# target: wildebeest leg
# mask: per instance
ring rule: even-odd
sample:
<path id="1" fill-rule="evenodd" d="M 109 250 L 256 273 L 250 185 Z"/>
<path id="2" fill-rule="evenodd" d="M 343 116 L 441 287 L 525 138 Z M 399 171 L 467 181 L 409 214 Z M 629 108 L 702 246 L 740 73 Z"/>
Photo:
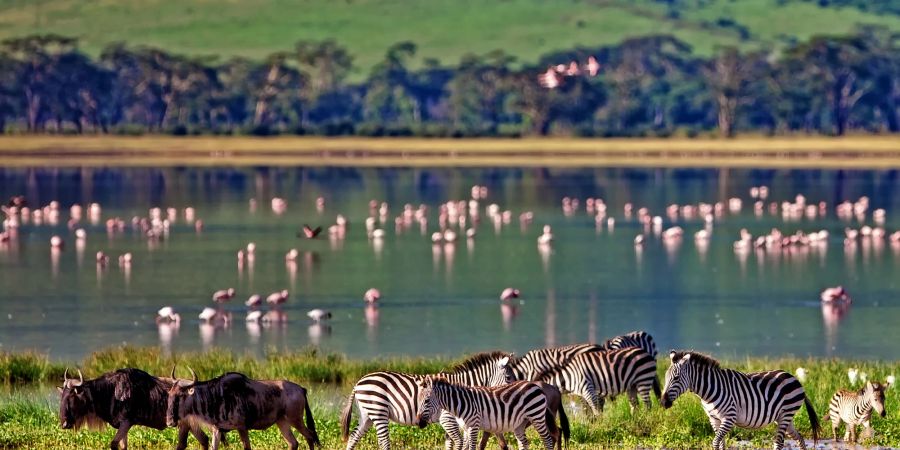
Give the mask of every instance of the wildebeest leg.
<path id="1" fill-rule="evenodd" d="M 211 450 L 218 450 L 221 441 L 223 437 L 224 433 L 220 433 L 220 430 L 216 427 L 212 427 L 211 431 L 212 433 L 212 439 Z"/>
<path id="2" fill-rule="evenodd" d="M 276 423 L 284 438 L 288 443 L 291 450 L 299 450 L 299 443 L 293 434 L 291 428 L 291 424 L 286 421 Z M 246 447 L 249 449 L 249 446 Z"/>
<path id="3" fill-rule="evenodd" d="M 110 450 L 127 450 L 127 435 L 130 428 L 131 424 L 127 422 L 123 422 L 119 427 L 110 444 Z"/>
<path id="4" fill-rule="evenodd" d="M 297 418 L 292 420 L 293 425 L 304 438 L 309 446 L 310 450 L 314 449 L 317 438 L 303 422 L 301 418 Z"/>
<path id="5" fill-rule="evenodd" d="M 238 431 L 239 435 L 244 447 L 244 450 L 251 450 L 251 448 L 248 430 L 244 428 L 240 428 L 236 431 Z M 297 442 L 295 438 L 293 443 L 292 450 L 296 450 Z"/>

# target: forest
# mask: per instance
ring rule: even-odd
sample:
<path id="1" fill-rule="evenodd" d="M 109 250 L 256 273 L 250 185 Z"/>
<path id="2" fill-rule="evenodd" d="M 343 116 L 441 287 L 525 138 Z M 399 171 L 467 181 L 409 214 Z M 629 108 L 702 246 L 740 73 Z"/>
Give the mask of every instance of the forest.
<path id="1" fill-rule="evenodd" d="M 157 48 L 120 43 L 109 45 L 94 57 L 81 50 L 77 38 L 45 34 L 7 39 L 0 44 L 0 130 L 8 134 L 67 134 L 276 135 L 470 137 L 567 136 L 590 137 L 686 137 L 703 136 L 897 133 L 900 129 L 900 34 L 869 25 L 847 35 L 818 35 L 779 50 L 749 51 L 722 45 L 710 58 L 697 55 L 688 44 L 669 34 L 630 38 L 615 45 L 576 48 L 544 55 L 536 64 L 523 64 L 502 50 L 465 56 L 453 67 L 431 59 L 414 66 L 417 44 L 403 41 L 391 46 L 362 82 L 350 79 L 354 58 L 334 40 L 304 41 L 259 60 L 181 55 Z"/>

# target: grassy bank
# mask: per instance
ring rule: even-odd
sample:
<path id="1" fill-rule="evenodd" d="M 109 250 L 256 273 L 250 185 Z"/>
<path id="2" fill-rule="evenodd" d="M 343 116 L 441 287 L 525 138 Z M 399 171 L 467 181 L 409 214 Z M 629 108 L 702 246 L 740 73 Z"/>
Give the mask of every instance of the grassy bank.
<path id="1" fill-rule="evenodd" d="M 318 166 L 646 166 L 673 167 L 810 167 L 833 168 L 891 168 L 900 166 L 900 136 L 859 136 L 839 138 L 815 137 L 745 137 L 731 140 L 709 139 L 589 139 L 554 138 L 538 139 L 456 139 L 287 137 L 265 138 L 241 137 L 174 137 L 158 136 L 136 137 L 101 136 L 62 137 L 58 136 L 0 136 L 0 153 L 6 166 L 17 167 L 48 166 L 171 166 L 178 165 L 211 166 L 299 165 Z"/>
<path id="2" fill-rule="evenodd" d="M 845 33 L 859 23 L 881 24 L 895 31 L 900 28 L 898 16 L 853 8 L 820 7 L 814 2 L 764 0 L 740 1 L 675 2 L 671 12 L 662 2 L 623 0 L 545 2 L 538 0 L 513 0 L 486 2 L 447 0 L 418 1 L 406 0 L 373 0 L 353 1 L 307 0 L 300 3 L 288 0 L 233 0 L 228 2 L 159 0 L 152 1 L 124 0 L 110 4 L 80 0 L 4 0 L 0 2 L 0 37 L 7 38 L 26 34 L 50 32 L 80 37 L 84 49 L 96 55 L 108 43 L 123 41 L 138 45 L 151 45 L 196 55 L 245 56 L 260 60 L 273 51 L 289 51 L 297 40 L 335 39 L 353 54 L 356 78 L 369 73 L 391 44 L 410 39 L 420 45 L 418 64 L 431 57 L 445 64 L 456 64 L 464 53 L 482 54 L 500 48 L 524 63 L 535 63 L 543 53 L 576 46 L 595 46 L 617 43 L 626 38 L 656 33 L 671 33 L 692 45 L 698 53 L 709 54 L 719 45 L 737 45 L 748 48 L 777 46 L 792 39 L 801 40 L 820 32 Z"/>
<path id="3" fill-rule="evenodd" d="M 201 378 L 210 377 L 227 370 L 238 370 L 257 378 L 286 378 L 309 386 L 318 429 L 326 449 L 341 449 L 338 412 L 344 396 L 358 377 L 369 371 L 386 369 L 424 373 L 446 368 L 454 360 L 439 358 L 396 359 L 381 361 L 358 361 L 335 355 L 326 355 L 310 350 L 291 354 L 271 355 L 263 359 L 238 356 L 219 351 L 203 354 L 178 355 L 178 366 L 195 368 Z M 0 448 L 103 448 L 112 437 L 112 430 L 72 432 L 58 429 L 56 394 L 27 395 L 22 385 L 42 383 L 59 383 L 65 366 L 48 360 L 39 354 L 0 355 L 0 373 L 9 393 L 0 395 Z M 615 447 L 695 448 L 708 446 L 713 434 L 696 397 L 688 395 L 677 401 L 671 410 L 662 410 L 654 400 L 653 410 L 631 413 L 624 395 L 609 404 L 602 417 L 594 421 L 587 420 L 580 407 L 566 406 L 574 423 L 571 448 L 578 450 Z M 830 396 L 839 388 L 850 388 L 846 369 L 855 367 L 872 379 L 883 380 L 897 369 L 897 363 L 811 359 L 781 358 L 768 359 L 749 358 L 725 362 L 726 366 L 748 371 L 779 368 L 793 371 L 798 367 L 805 367 L 809 375 L 804 383 L 819 416 L 825 413 Z M 79 366 L 88 378 L 115 368 L 130 366 L 142 368 L 152 373 L 167 374 L 174 360 L 161 355 L 157 349 L 125 347 L 101 351 L 88 356 Z M 869 444 L 900 446 L 900 395 L 895 387 L 887 392 L 888 418 L 872 418 L 877 435 Z M 393 427 L 392 442 L 399 448 L 439 448 L 442 434 L 436 426 L 421 430 L 410 427 Z M 129 441 L 135 448 L 166 449 L 174 446 L 174 433 L 135 428 Z M 732 435 L 732 441 L 745 440 L 761 447 L 771 447 L 772 426 L 760 431 L 739 430 Z M 277 431 L 253 432 L 254 449 L 283 449 L 285 445 Z M 810 436 L 809 420 L 805 412 L 800 412 L 794 422 L 806 437 Z M 366 450 L 378 448 L 371 431 L 360 448 Z M 661 359 L 658 373 L 662 378 L 667 362 Z M 830 437 L 830 425 L 823 423 L 825 436 Z"/>

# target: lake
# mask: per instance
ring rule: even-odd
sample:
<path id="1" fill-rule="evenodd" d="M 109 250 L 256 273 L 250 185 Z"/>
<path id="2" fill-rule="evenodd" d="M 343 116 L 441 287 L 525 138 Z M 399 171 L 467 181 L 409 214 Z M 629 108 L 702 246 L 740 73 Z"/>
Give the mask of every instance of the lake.
<path id="1" fill-rule="evenodd" d="M 693 348 L 724 357 L 783 355 L 898 359 L 898 352 L 886 344 L 900 339 L 898 285 L 900 247 L 885 240 L 859 239 L 858 245 L 844 245 L 844 229 L 873 224 L 872 210 L 884 207 L 887 234 L 900 228 L 900 183 L 897 171 L 596 168 L 592 169 L 490 168 L 268 168 L 187 167 L 181 168 L 0 168 L 0 198 L 23 194 L 33 207 L 60 202 L 59 222 L 21 223 L 16 241 L 0 245 L 0 350 L 36 349 L 62 360 L 77 360 L 96 349 L 121 344 L 160 346 L 168 352 L 196 351 L 215 346 L 254 354 L 313 345 L 354 357 L 394 355 L 458 355 L 492 348 L 522 352 L 535 347 L 599 340 L 639 328 L 651 332 L 660 348 Z M 432 245 L 431 234 L 439 229 L 438 206 L 448 200 L 470 200 L 473 184 L 487 187 L 487 197 L 478 204 L 480 222 L 466 221 L 478 234 L 449 244 Z M 743 227 L 756 237 L 775 227 L 786 233 L 829 230 L 828 244 L 799 248 L 738 252 L 732 247 Z M 253 293 L 266 294 L 287 288 L 286 325 L 245 324 L 243 302 Z M 207 327 L 197 317 L 215 291 L 231 287 L 238 293 L 225 307 L 235 315 L 230 327 Z M 132 216 L 147 217 L 150 207 L 177 208 L 177 215 L 163 239 L 150 239 L 131 227 Z M 713 220 L 708 244 L 695 244 L 694 233 L 706 227 L 702 214 L 667 216 L 666 206 L 723 202 L 726 211 Z M 789 217 L 769 212 L 769 202 L 794 201 L 802 193 L 809 204 L 828 202 L 825 217 Z M 663 218 L 662 228 L 683 227 L 684 238 L 667 243 L 636 219 L 640 206 Z M 348 219 L 345 239 L 296 237 L 303 223 L 328 228 L 340 213 Z M 384 239 L 370 239 L 365 226 L 371 200 L 389 205 Z M 819 292 L 832 285 L 844 285 L 853 297 L 852 307 L 837 311 L 820 306 Z M 839 219 L 834 205 L 868 196 L 869 210 L 862 218 Z M 405 205 L 427 205 L 427 225 L 394 226 Z M 95 223 L 86 218 L 68 228 L 71 204 L 101 204 L 101 219 Z M 156 310 L 169 304 L 183 316 L 179 328 L 156 326 Z M 586 198 L 603 198 L 608 216 L 599 222 L 585 211 Z M 749 188 L 763 184 L 770 191 L 761 214 L 755 214 Z M 329 310 L 334 316 L 325 325 L 314 325 L 305 314 L 314 307 Z M 372 286 L 383 293 L 377 310 L 366 310 L 362 294 Z M 237 252 L 251 242 L 257 246 L 252 263 L 238 264 Z M 501 304 L 498 295 L 508 285 L 520 289 L 521 299 Z M 541 249 L 536 242 L 545 224 L 552 226 L 553 245 Z M 191 206 L 204 225 L 201 231 L 185 220 L 184 208 Z M 509 223 L 489 218 L 488 205 L 510 212 Z M 106 219 L 122 217 L 125 231 L 107 233 Z M 54 234 L 65 239 L 63 251 L 53 254 L 49 243 Z M 579 199 L 578 209 L 569 214 L 562 207 L 563 197 Z M 115 259 L 126 251 L 134 254 L 131 267 L 120 267 Z M 99 268 L 93 256 L 100 250 L 112 257 L 109 265 Z M 271 209 L 272 197 L 284 198 L 287 207 L 281 215 Z M 88 234 L 83 246 L 76 245 L 74 228 L 84 228 Z M 728 198 L 742 198 L 741 211 L 728 212 Z M 285 263 L 285 252 L 297 248 L 297 262 Z M 534 213 L 531 224 L 519 222 L 524 212 Z M 635 206 L 630 218 L 623 213 L 626 202 Z M 634 239 L 643 233 L 645 243 L 636 249 Z"/>

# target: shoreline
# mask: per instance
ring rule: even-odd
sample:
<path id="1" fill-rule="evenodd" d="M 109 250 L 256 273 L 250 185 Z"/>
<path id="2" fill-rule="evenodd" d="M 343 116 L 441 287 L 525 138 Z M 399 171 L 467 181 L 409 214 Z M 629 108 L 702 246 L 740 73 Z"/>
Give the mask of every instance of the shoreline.
<path id="1" fill-rule="evenodd" d="M 900 136 L 802 137 L 739 137 L 735 139 L 610 139 L 592 138 L 450 139 L 443 138 L 272 137 L 72 136 L 0 136 L 0 151 L 5 167 L 74 166 L 107 166 L 130 167 L 163 166 L 298 166 L 423 167 L 451 166 L 472 167 L 681 167 L 762 168 L 883 169 L 900 168 Z"/>

